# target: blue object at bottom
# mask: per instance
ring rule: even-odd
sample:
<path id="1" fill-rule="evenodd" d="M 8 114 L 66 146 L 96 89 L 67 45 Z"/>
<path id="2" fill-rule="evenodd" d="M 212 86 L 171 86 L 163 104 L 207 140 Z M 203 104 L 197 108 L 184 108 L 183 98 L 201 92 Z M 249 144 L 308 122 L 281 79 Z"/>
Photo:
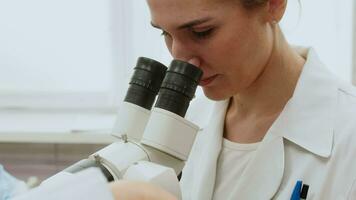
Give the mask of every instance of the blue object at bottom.
<path id="1" fill-rule="evenodd" d="M 10 200 L 10 198 L 12 198 L 14 194 L 14 192 L 20 182 L 19 180 L 18 180 L 7 172 L 1 164 L 0 166 L 0 200 Z"/>

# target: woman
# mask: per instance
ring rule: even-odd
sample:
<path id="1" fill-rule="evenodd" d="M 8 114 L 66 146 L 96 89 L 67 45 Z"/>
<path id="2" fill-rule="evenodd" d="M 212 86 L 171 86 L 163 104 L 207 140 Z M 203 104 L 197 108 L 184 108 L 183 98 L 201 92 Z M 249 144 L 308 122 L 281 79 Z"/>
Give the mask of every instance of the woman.
<path id="1" fill-rule="evenodd" d="M 224 199 L 262 200 L 267 199 L 298 199 L 307 195 L 307 199 L 356 199 L 356 90 L 351 86 L 340 81 L 330 74 L 319 60 L 313 49 L 299 49 L 291 47 L 283 36 L 278 24 L 284 14 L 286 7 L 286 0 L 147 0 L 151 13 L 153 26 L 162 30 L 169 50 L 174 58 L 187 61 L 201 68 L 204 72 L 203 79 L 200 83 L 206 96 L 215 101 L 211 111 L 198 99 L 195 103 L 199 108 L 192 106 L 190 119 L 197 123 L 203 128 L 197 138 L 183 172 L 181 183 L 183 198 L 191 200 Z M 159 188 L 146 183 L 128 182 L 114 182 L 110 186 L 115 198 L 119 200 L 144 199 L 175 199 L 175 197 Z M 299 180 L 309 186 L 308 194 L 300 194 L 301 185 Z"/>
<path id="2" fill-rule="evenodd" d="M 217 101 L 211 115 L 196 111 L 201 116 L 193 116 L 193 120 L 199 122 L 203 129 L 197 138 L 184 170 L 181 182 L 183 199 L 290 199 L 299 180 L 309 186 L 308 199 L 347 199 L 355 195 L 356 181 L 356 93 L 354 88 L 338 80 L 330 74 L 318 58 L 313 49 L 298 49 L 291 47 L 285 39 L 278 25 L 284 14 L 287 4 L 285 0 L 147 0 L 151 13 L 151 21 L 153 26 L 162 30 L 168 49 L 174 58 L 187 61 L 201 68 L 204 73 L 201 85 L 206 96 L 210 99 Z"/>

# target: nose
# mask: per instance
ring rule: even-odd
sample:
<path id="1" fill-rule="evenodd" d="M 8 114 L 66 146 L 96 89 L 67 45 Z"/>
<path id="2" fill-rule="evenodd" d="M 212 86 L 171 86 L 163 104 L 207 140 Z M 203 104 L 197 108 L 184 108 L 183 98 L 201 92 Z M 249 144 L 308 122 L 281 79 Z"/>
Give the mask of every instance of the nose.
<path id="1" fill-rule="evenodd" d="M 200 62 L 201 62 L 199 58 L 197 57 L 193 57 L 191 58 L 187 61 L 187 62 L 195 66 L 200 67 Z"/>
<path id="2" fill-rule="evenodd" d="M 183 42 L 178 40 L 173 40 L 171 46 L 171 53 L 174 59 L 176 59 L 188 62 L 192 57 L 195 57 L 194 53 L 189 44 Z"/>
<path id="3" fill-rule="evenodd" d="M 201 61 L 193 50 L 191 46 L 188 44 L 183 43 L 177 40 L 173 40 L 171 46 L 171 53 L 174 59 L 181 60 L 189 63 L 198 67 L 200 67 L 200 65 Z"/>

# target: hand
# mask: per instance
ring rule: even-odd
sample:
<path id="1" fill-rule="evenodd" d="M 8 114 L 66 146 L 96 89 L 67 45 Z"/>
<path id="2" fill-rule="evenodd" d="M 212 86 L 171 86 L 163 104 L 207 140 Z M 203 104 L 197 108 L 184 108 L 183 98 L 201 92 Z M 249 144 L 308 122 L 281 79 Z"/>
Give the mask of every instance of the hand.
<path id="1" fill-rule="evenodd" d="M 118 182 L 113 182 L 109 184 L 111 190 L 113 194 L 115 200 L 177 200 L 177 198 L 173 196 L 173 195 L 159 187 L 145 182 L 133 181 L 116 181 Z"/>

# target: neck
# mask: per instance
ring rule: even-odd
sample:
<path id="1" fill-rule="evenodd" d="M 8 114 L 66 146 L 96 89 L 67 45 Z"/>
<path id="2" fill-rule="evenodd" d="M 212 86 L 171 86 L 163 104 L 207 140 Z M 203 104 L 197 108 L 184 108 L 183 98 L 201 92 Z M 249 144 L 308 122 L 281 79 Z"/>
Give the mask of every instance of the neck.
<path id="1" fill-rule="evenodd" d="M 298 53 L 289 46 L 279 29 L 276 26 L 275 31 L 275 37 L 274 46 L 268 62 L 263 70 L 255 81 L 245 90 L 235 95 L 230 99 L 230 103 L 225 118 L 225 129 L 224 137 L 234 142 L 247 143 L 251 143 L 261 141 L 270 127 L 279 115 L 288 101 L 292 96 L 305 61 Z"/>
<path id="2" fill-rule="evenodd" d="M 233 113 L 241 115 L 259 115 L 263 116 L 268 115 L 273 115 L 280 112 L 288 101 L 292 96 L 303 66 L 305 61 L 295 50 L 290 47 L 279 29 L 275 27 L 275 37 L 274 46 L 268 62 L 259 76 L 247 89 L 232 97 L 229 108 L 230 113 Z"/>

